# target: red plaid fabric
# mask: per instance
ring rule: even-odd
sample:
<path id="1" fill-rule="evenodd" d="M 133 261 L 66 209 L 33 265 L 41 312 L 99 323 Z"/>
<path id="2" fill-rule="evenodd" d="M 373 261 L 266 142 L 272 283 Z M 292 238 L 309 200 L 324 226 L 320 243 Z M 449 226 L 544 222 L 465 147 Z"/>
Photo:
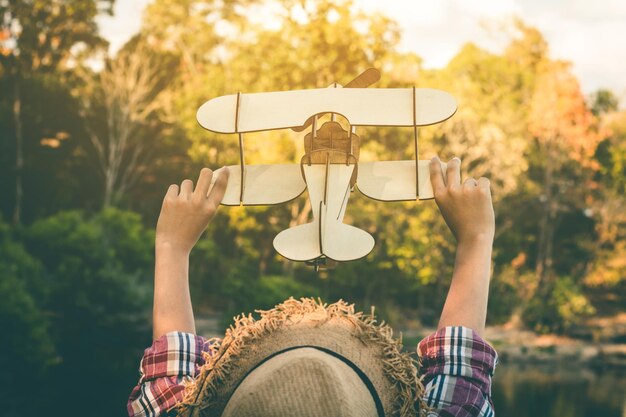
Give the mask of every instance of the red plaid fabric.
<path id="1" fill-rule="evenodd" d="M 161 416 L 183 398 L 184 384 L 196 375 L 199 368 L 204 363 L 203 352 L 207 350 L 207 341 L 202 337 L 187 333 L 173 332 L 165 335 L 154 341 L 151 347 L 145 350 L 139 369 L 141 377 L 138 384 L 132 391 L 127 404 L 128 416 Z"/>
<path id="2" fill-rule="evenodd" d="M 474 416 L 489 417 L 494 416 L 491 400 L 491 380 L 497 361 L 496 351 L 469 328 L 461 327 L 446 327 L 430 335 L 419 343 L 418 352 L 422 360 L 422 371 L 426 388 L 425 399 L 434 410 L 428 416 L 447 416 L 464 417 Z M 202 353 L 208 350 L 207 339 L 187 333 L 173 332 L 165 335 L 153 342 L 152 346 L 145 351 L 140 368 L 141 377 L 138 384 L 131 393 L 127 406 L 129 417 L 161 417 L 179 401 L 182 400 L 185 382 L 191 380 L 197 373 L 204 360 Z"/>
<path id="3" fill-rule="evenodd" d="M 418 353 L 421 357 L 423 380 L 426 389 L 425 396 L 427 404 L 437 411 L 432 415 L 464 417 L 476 416 L 493 417 L 494 411 L 491 399 L 491 382 L 497 362 L 497 353 L 488 343 L 481 338 L 471 329 L 464 327 L 445 327 L 432 334 L 421 341 L 418 347 Z"/>

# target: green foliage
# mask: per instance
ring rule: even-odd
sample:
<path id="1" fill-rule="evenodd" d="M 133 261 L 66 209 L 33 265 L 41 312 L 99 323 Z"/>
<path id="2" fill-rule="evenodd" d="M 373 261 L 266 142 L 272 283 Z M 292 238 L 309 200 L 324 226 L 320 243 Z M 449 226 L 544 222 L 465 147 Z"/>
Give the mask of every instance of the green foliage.
<path id="1" fill-rule="evenodd" d="M 7 31 L 13 43 L 6 46 L 7 50 L 2 50 L 6 60 L 0 61 L 4 66 L 13 56 L 22 72 L 34 71 L 52 71 L 65 64 L 72 48 L 81 43 L 84 52 L 85 47 L 89 48 L 103 45 L 104 41 L 98 34 L 95 18 L 98 13 L 102 11 L 111 12 L 114 0 L 97 1 L 93 0 L 36 0 L 32 1 L 18 0 L 0 2 L 0 29 Z"/>
<path id="2" fill-rule="evenodd" d="M 0 221 L 0 295 L 4 301 L 0 307 L 0 321 L 4 334 L 0 364 L 6 371 L 0 381 L 3 392 L 11 400 L 6 403 L 6 410 L 19 410 L 18 415 L 35 415 L 56 406 L 57 398 L 67 392 L 67 383 L 49 384 L 52 380 L 77 381 L 87 377 L 101 384 L 111 384 L 107 391 L 112 396 L 103 399 L 92 383 L 73 385 L 74 402 L 83 409 L 97 401 L 108 415 L 117 407 L 136 379 L 136 362 L 150 337 L 148 313 L 151 293 L 151 267 L 154 233 L 143 226 L 138 214 L 110 209 L 93 215 L 88 215 L 81 211 L 61 212 L 38 221 L 26 228 L 11 228 Z M 33 396 L 39 399 L 35 402 L 27 402 Z"/>
<path id="3" fill-rule="evenodd" d="M 554 286 L 549 291 L 545 297 L 536 297 L 529 302 L 524 314 L 525 321 L 530 327 L 539 332 L 544 333 L 557 331 L 558 332 L 566 331 L 581 323 L 583 319 L 595 313 L 595 310 L 583 293 L 580 286 L 571 277 L 565 276 L 554 279 Z"/>
<path id="4" fill-rule="evenodd" d="M 318 293 L 316 289 L 300 282 L 293 277 L 277 275 L 271 275 L 267 276 L 262 276 L 247 288 L 237 288 L 234 286 L 229 288 L 230 295 L 227 293 L 242 312 L 252 311 L 256 309 L 268 309 L 290 297 L 298 298 L 316 296 Z"/>
<path id="5" fill-rule="evenodd" d="M 27 245 L 31 253 L 40 260 L 46 271 L 48 292 L 43 305 L 50 316 L 51 326 L 51 339 L 56 347 L 61 363 L 52 370 L 54 376 L 68 380 L 77 380 L 86 375 L 100 383 L 113 384 L 109 392 L 122 397 L 136 377 L 134 370 L 141 351 L 149 341 L 148 308 L 150 301 L 151 264 L 154 236 L 152 230 L 145 229 L 138 214 L 109 209 L 93 215 L 78 211 L 62 212 L 34 223 L 26 232 Z M 103 400 L 98 392 L 89 384 L 79 384 L 72 390 L 81 408 Z M 104 399 L 103 408 L 111 410 L 116 401 L 114 397 Z M 63 387 L 51 387 L 48 392 L 51 398 L 62 393 Z"/>
<path id="6" fill-rule="evenodd" d="M 488 324 L 503 324 L 510 320 L 512 316 L 516 313 L 516 309 L 523 301 L 523 291 L 526 284 L 533 281 L 533 274 L 522 275 L 518 269 L 509 266 L 500 271 L 495 271 L 490 286 L 490 295 L 488 305 L 488 315 L 487 313 Z"/>
<path id="7" fill-rule="evenodd" d="M 3 333 L 3 341 L 0 347 L 0 367 L 3 371 L 0 376 L 0 389 L 5 394 L 4 412 L 20 414 L 24 404 L 32 394 L 20 388 L 31 384 L 37 385 L 43 383 L 46 372 L 57 360 L 55 345 L 51 341 L 50 319 L 41 305 L 41 299 L 45 295 L 46 289 L 41 263 L 26 252 L 22 244 L 14 235 L 17 231 L 11 230 L 0 218 L 0 299 L 0 327 Z"/>
<path id="8" fill-rule="evenodd" d="M 116 326 L 120 326 L 130 331 L 129 327 L 140 325 L 146 317 L 139 317 L 149 296 L 150 264 L 153 248 L 153 232 L 146 230 L 137 214 L 112 209 L 108 209 L 90 217 L 79 211 L 61 212 L 48 218 L 37 221 L 27 231 L 27 242 L 32 254 L 41 260 L 49 274 L 52 287 L 48 301 L 55 314 L 54 319 L 60 342 L 70 353 L 74 348 L 72 339 L 93 335 Z M 112 353 L 107 344 L 93 338 L 94 349 L 100 350 L 108 356 Z M 80 318 L 79 324 L 68 321 L 70 317 Z"/>
<path id="9" fill-rule="evenodd" d="M 594 92 L 591 96 L 591 111 L 597 116 L 605 113 L 617 111 L 619 106 L 619 101 L 615 94 L 611 90 L 601 89 Z"/>

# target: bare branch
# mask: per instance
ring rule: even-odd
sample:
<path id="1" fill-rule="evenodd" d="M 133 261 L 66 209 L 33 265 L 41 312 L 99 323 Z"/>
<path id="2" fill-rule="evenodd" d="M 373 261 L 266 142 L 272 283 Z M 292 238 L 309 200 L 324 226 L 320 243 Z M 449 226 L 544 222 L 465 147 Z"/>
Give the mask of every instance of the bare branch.
<path id="1" fill-rule="evenodd" d="M 122 195 L 137 176 L 142 154 L 146 148 L 141 142 L 141 129 L 149 124 L 150 120 L 158 109 L 159 103 L 159 79 L 158 66 L 145 48 L 141 46 L 132 51 L 122 51 L 114 58 L 109 60 L 105 68 L 96 77 L 84 76 L 85 90 L 80 96 L 81 110 L 90 141 L 94 148 L 98 161 L 98 167 L 104 177 L 104 205 L 110 204 Z"/>

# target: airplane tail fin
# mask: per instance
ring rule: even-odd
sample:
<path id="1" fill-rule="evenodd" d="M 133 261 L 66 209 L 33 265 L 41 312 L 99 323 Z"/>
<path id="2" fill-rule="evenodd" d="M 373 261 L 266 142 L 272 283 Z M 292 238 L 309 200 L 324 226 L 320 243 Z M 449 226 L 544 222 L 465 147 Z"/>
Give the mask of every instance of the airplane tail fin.
<path id="1" fill-rule="evenodd" d="M 318 222 L 314 222 L 297 226 L 284 230 L 275 237 L 274 246 L 278 253 L 288 259 L 295 261 L 308 261 L 318 258 L 323 255 L 335 261 L 347 261 L 359 259 L 369 254 L 374 247 L 374 239 L 370 234 L 363 230 L 343 223 L 336 219 L 329 219 L 321 222 L 322 228 Z"/>

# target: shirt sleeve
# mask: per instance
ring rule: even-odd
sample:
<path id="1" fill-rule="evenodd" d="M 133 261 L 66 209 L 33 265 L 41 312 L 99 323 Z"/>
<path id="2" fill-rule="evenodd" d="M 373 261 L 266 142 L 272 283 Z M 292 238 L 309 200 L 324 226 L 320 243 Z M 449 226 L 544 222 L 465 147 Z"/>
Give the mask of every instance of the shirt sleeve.
<path id="1" fill-rule="evenodd" d="M 489 344 L 468 327 L 452 326 L 440 329 L 422 340 L 418 346 L 418 353 L 421 359 L 423 381 L 425 388 L 424 401 L 433 409 L 428 416 L 485 417 L 494 417 L 494 411 L 491 395 L 491 384 L 497 361 L 497 353 Z"/>
<path id="2" fill-rule="evenodd" d="M 172 332 L 164 335 L 154 341 L 151 347 L 145 350 L 139 369 L 141 376 L 137 386 L 131 392 L 127 405 L 127 410 L 130 417 L 156 417 L 164 415 L 172 407 L 183 399 L 184 383 L 195 377 L 200 367 L 204 362 L 203 353 L 208 350 L 208 343 L 205 338 L 188 333 L 178 332 Z"/>

